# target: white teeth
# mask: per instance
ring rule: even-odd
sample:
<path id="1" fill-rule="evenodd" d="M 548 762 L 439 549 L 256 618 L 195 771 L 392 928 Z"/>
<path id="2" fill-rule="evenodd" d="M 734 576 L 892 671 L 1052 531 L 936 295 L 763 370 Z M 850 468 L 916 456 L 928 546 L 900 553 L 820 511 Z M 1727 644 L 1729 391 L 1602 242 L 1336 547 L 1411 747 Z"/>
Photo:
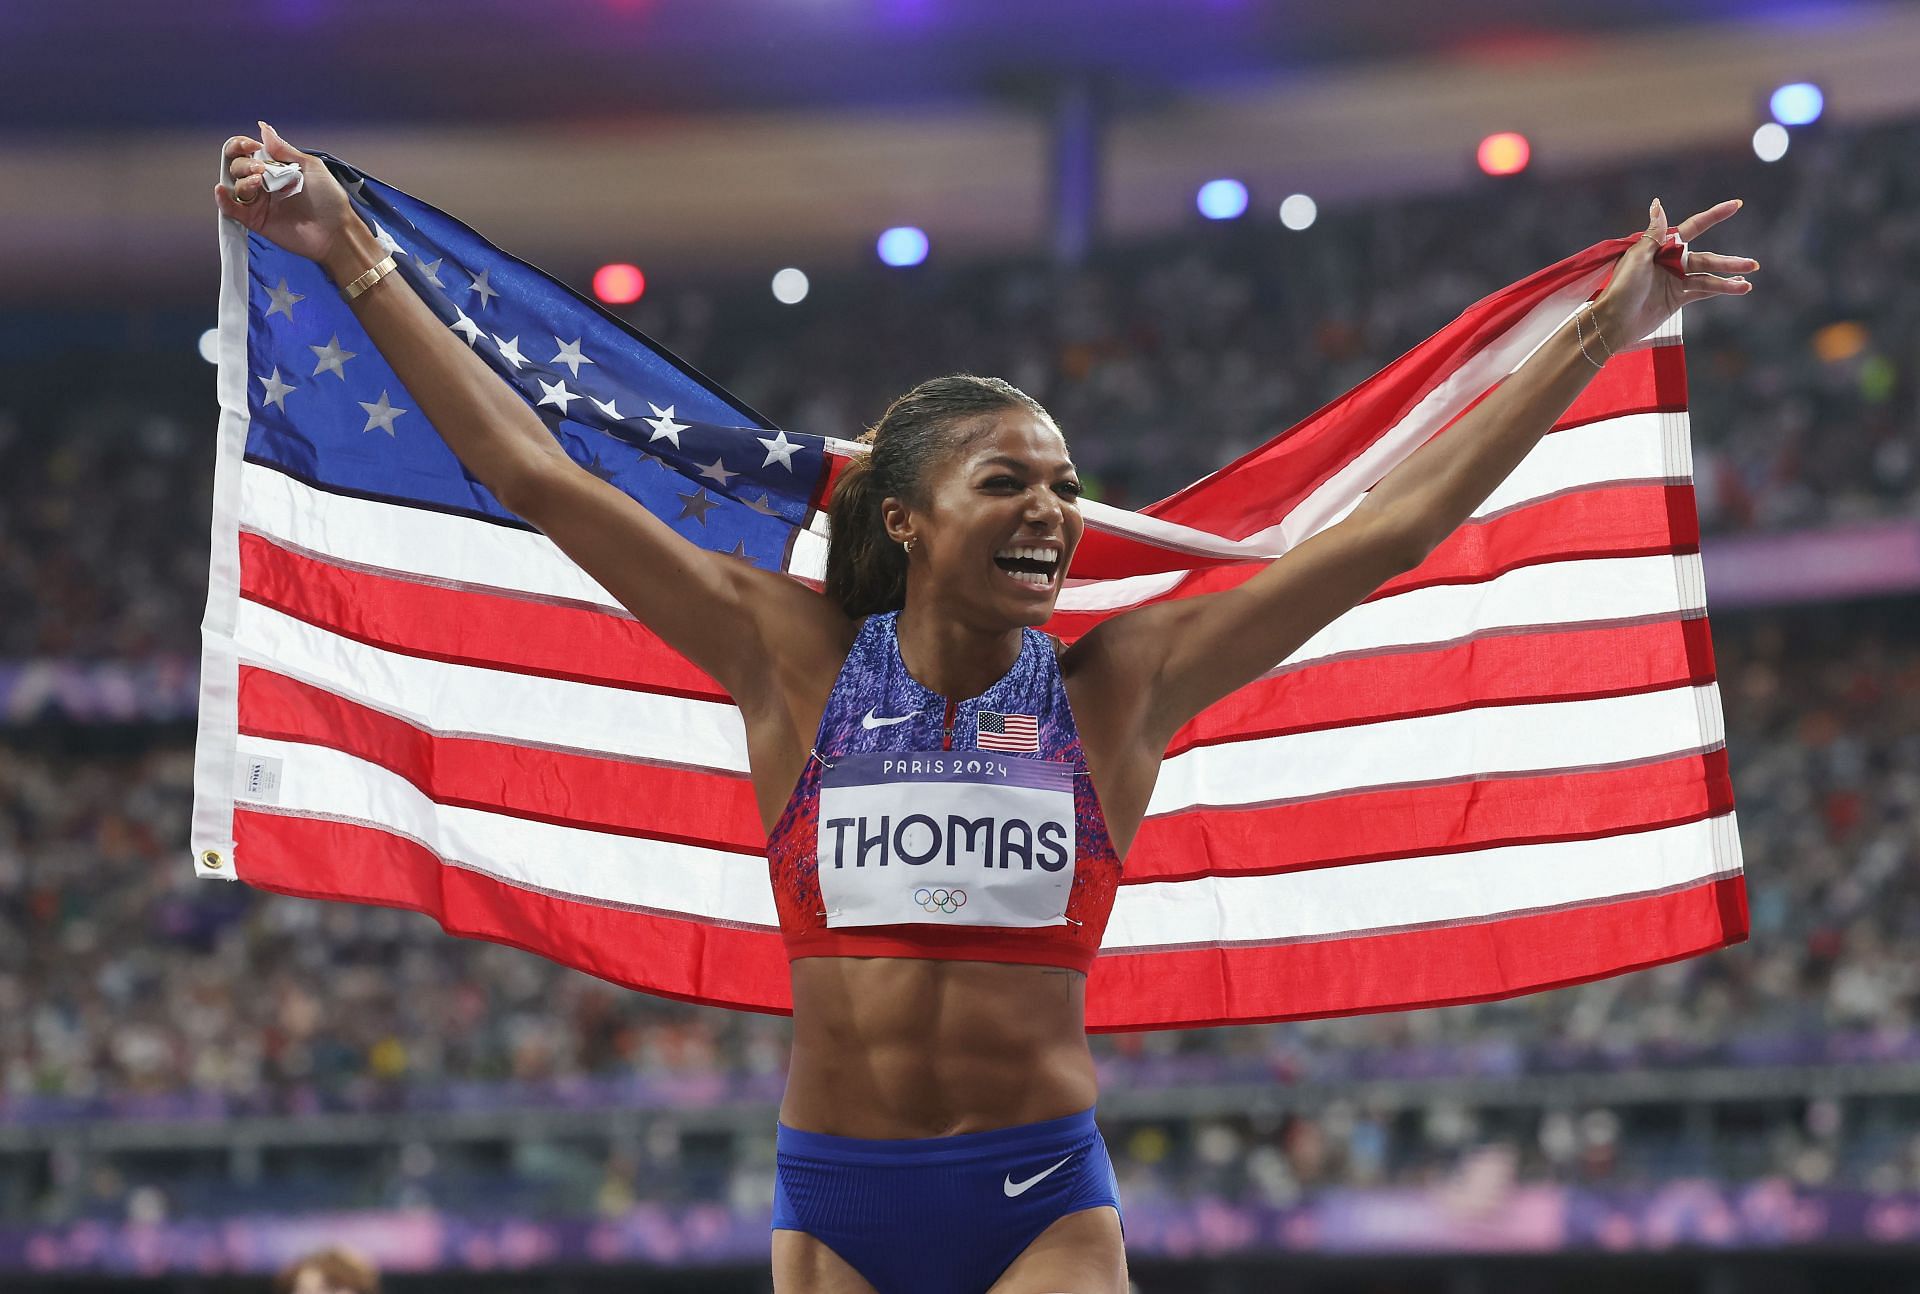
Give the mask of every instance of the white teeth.
<path id="1" fill-rule="evenodd" d="M 1050 564 L 1056 564 L 1059 557 L 1058 550 L 1032 546 L 1018 546 L 1001 549 L 996 555 L 1001 558 L 1012 559 L 1020 558 L 1044 562 Z"/>

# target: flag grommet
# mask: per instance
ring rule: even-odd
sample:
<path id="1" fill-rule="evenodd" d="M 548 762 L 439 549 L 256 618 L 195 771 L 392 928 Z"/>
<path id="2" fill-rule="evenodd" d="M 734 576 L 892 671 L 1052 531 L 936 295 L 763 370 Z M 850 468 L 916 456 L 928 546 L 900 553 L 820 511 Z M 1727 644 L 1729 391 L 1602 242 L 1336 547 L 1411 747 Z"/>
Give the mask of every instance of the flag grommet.
<path id="1" fill-rule="evenodd" d="M 222 853 L 217 850 L 205 850 L 201 855 L 201 864 L 210 869 L 221 869 L 225 863 Z"/>

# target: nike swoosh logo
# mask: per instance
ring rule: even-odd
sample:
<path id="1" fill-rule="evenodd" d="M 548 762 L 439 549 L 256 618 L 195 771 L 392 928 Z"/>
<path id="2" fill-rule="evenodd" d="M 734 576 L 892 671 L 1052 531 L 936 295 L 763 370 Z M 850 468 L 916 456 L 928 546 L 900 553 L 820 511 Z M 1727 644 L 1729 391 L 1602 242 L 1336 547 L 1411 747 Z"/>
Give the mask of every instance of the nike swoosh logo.
<path id="1" fill-rule="evenodd" d="M 1015 1183 L 1009 1173 L 1002 1184 L 1006 1197 L 1011 1198 L 1019 1196 L 1050 1174 L 1070 1161 L 1073 1156 L 1071 1155 L 1023 1182 Z"/>
<path id="2" fill-rule="evenodd" d="M 875 713 L 875 709 L 871 708 L 861 719 L 863 729 L 871 730 L 904 722 L 913 717 L 917 712 L 891 717 L 878 717 Z"/>

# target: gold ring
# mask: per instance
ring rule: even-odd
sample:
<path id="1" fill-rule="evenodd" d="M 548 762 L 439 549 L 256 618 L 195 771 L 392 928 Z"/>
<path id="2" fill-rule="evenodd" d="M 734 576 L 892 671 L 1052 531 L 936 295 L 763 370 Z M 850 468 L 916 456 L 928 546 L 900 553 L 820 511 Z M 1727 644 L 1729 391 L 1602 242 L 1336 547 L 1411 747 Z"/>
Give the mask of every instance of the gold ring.
<path id="1" fill-rule="evenodd" d="M 237 205 L 252 205 L 259 201 L 259 197 L 252 199 L 241 199 L 238 195 L 237 182 L 231 189 L 233 200 Z"/>

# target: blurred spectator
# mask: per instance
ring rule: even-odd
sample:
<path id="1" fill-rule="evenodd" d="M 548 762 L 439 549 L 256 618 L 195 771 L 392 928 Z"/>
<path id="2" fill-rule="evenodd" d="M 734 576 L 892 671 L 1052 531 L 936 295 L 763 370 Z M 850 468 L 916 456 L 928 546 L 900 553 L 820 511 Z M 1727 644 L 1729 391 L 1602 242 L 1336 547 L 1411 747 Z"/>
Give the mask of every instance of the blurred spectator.
<path id="1" fill-rule="evenodd" d="M 369 1262 L 346 1249 L 330 1247 L 298 1259 L 274 1277 L 273 1294 L 380 1294 L 380 1275 Z"/>

